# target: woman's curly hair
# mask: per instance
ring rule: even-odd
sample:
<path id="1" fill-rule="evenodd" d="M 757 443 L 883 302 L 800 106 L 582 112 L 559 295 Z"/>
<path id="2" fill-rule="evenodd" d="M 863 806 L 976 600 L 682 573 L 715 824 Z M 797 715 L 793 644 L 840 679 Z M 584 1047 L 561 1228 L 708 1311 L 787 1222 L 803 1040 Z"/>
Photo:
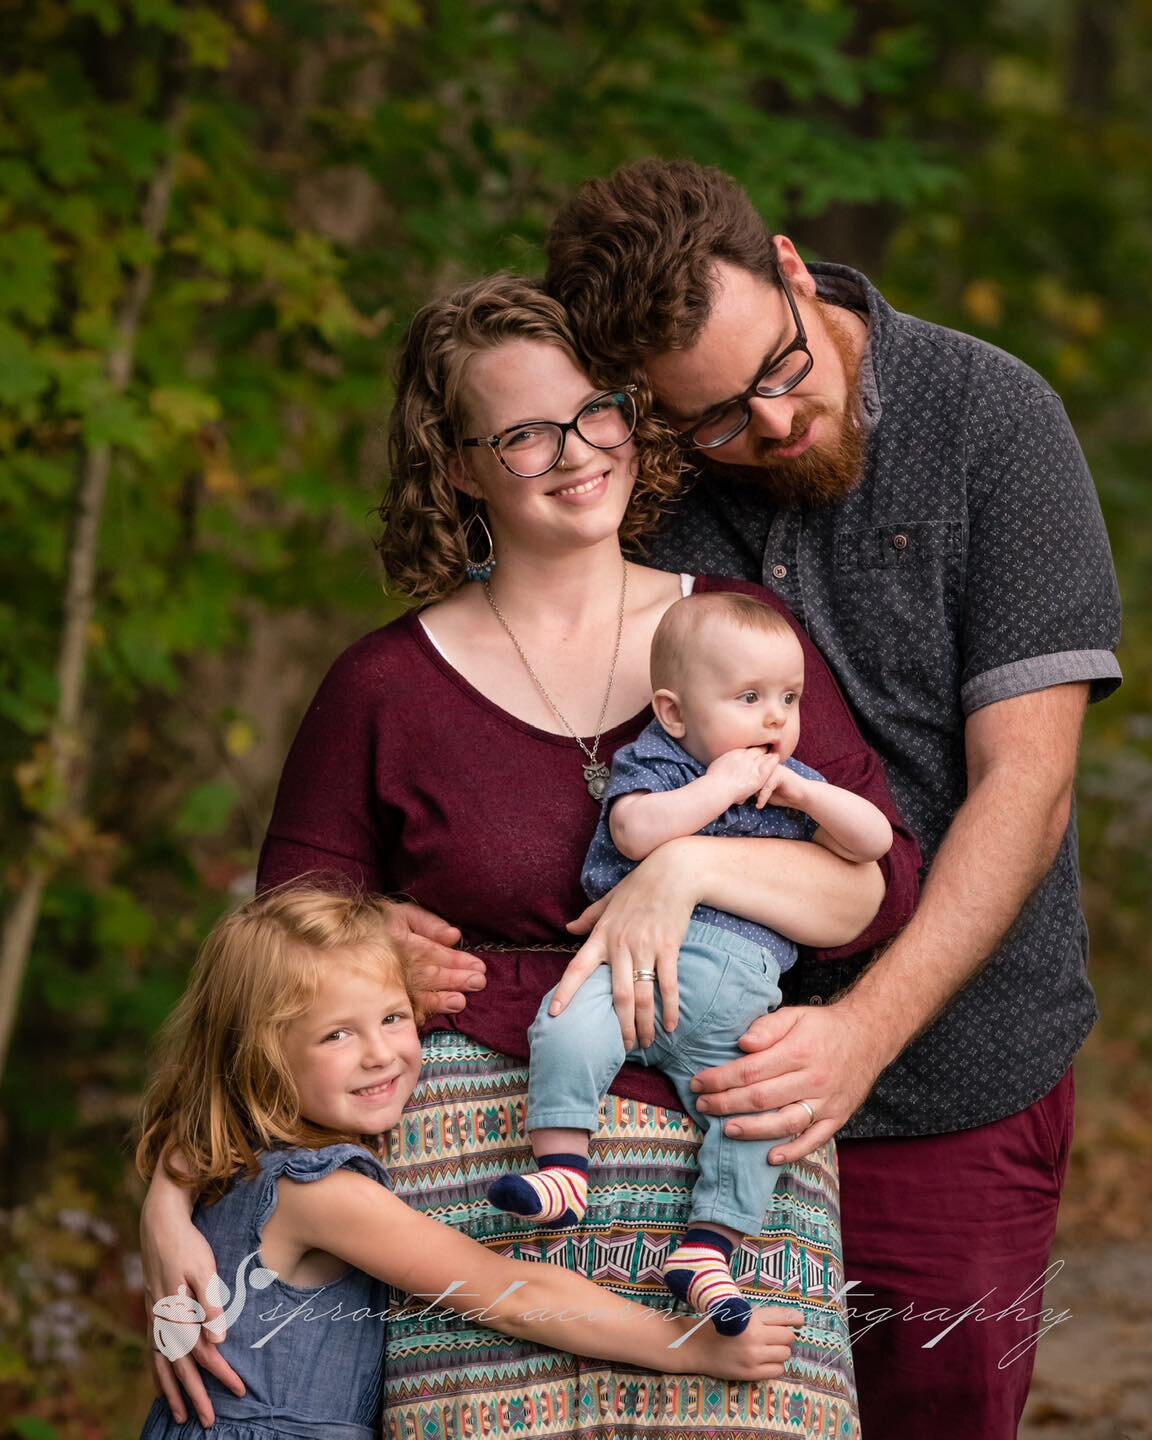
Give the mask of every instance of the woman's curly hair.
<path id="1" fill-rule="evenodd" d="M 464 423 L 460 384 L 469 358 L 515 339 L 537 340 L 561 348 L 579 369 L 607 388 L 621 380 L 592 370 L 578 349 L 564 309 L 533 280 L 508 274 L 498 274 L 470 284 L 425 306 L 414 318 L 398 357 L 395 396 L 388 436 L 389 490 L 378 511 L 385 526 L 378 547 L 390 590 L 421 603 L 443 599 L 463 582 L 469 556 L 464 528 L 479 504 L 453 486 L 448 463 L 458 454 Z M 652 529 L 664 505 L 678 493 L 683 464 L 672 433 L 649 413 L 642 384 L 638 389 L 640 417 L 637 427 L 638 477 L 619 531 L 623 545 L 636 550 L 638 538 Z"/>

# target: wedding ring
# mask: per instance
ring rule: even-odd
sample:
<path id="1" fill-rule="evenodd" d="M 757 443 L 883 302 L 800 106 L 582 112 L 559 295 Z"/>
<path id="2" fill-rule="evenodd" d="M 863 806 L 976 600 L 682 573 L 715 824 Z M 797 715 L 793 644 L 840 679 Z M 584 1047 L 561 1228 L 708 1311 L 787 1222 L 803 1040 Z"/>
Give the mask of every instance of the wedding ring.
<path id="1" fill-rule="evenodd" d="M 807 1111 L 809 1118 L 809 1126 L 816 1124 L 816 1117 L 813 1108 L 808 1102 L 803 1100 L 796 1102 Z"/>
<path id="2" fill-rule="evenodd" d="M 657 979 L 657 971 L 650 969 L 638 969 L 633 971 L 633 981 L 642 981 L 640 980 L 655 982 Z"/>

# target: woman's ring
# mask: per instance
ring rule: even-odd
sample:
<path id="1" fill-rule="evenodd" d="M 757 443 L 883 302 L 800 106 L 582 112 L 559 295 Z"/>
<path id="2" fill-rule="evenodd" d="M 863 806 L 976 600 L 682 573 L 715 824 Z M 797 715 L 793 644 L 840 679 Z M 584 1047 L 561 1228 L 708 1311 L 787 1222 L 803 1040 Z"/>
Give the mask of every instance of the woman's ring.
<path id="1" fill-rule="evenodd" d="M 650 969 L 638 969 L 633 971 L 633 981 L 642 981 L 640 980 L 655 982 L 657 978 L 657 971 Z"/>
<path id="2" fill-rule="evenodd" d="M 803 1100 L 796 1102 L 807 1111 L 809 1118 L 809 1127 L 804 1128 L 808 1128 L 816 1123 L 816 1117 L 813 1108 L 808 1102 Z"/>

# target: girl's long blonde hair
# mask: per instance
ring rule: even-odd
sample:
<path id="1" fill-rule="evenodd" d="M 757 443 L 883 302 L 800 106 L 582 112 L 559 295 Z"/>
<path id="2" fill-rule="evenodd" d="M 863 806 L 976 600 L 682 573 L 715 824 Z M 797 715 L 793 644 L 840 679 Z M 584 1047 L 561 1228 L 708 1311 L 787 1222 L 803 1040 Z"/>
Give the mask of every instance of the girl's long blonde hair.
<path id="1" fill-rule="evenodd" d="M 422 603 L 442 599 L 463 584 L 469 556 L 466 528 L 478 509 L 477 502 L 458 490 L 450 480 L 450 462 L 461 454 L 464 418 L 461 385 L 469 359 L 513 340 L 533 339 L 557 347 L 596 384 L 609 388 L 627 379 L 636 381 L 641 414 L 636 431 L 638 462 L 636 483 L 620 527 L 621 542 L 630 552 L 640 548 L 639 539 L 654 528 L 664 507 L 680 493 L 684 460 L 669 429 L 649 414 L 647 387 L 642 374 L 624 376 L 591 366 L 580 352 L 563 307 L 545 293 L 540 282 L 508 274 L 497 274 L 465 286 L 425 306 L 414 318 L 398 356 L 395 398 L 389 432 L 389 489 L 379 511 L 385 529 L 377 544 L 390 591 Z"/>
<path id="2" fill-rule="evenodd" d="M 159 1169 L 208 1200 L 221 1195 L 241 1168 L 255 1176 L 260 1152 L 283 1144 L 316 1148 L 343 1140 L 359 1144 L 364 1137 L 319 1129 L 301 1115 L 297 1089 L 284 1055 L 283 1042 L 287 1026 L 311 1007 L 324 973 L 335 958 L 401 986 L 413 1000 L 406 958 L 396 941 L 390 915 L 394 905 L 380 897 L 334 893 L 299 885 L 275 890 L 249 902 L 219 922 L 201 948 L 184 995 L 159 1034 L 157 1066 L 144 1098 L 136 1165 L 146 1181 Z"/>

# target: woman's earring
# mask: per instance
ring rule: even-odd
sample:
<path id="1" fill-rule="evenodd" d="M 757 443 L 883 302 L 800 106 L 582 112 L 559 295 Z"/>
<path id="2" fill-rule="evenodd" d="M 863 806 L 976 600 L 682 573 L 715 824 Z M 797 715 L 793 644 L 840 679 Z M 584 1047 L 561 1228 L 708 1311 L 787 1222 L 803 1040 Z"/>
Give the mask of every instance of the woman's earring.
<path id="1" fill-rule="evenodd" d="M 462 527 L 465 553 L 467 557 L 465 567 L 466 578 L 471 582 L 488 581 L 496 562 L 491 533 L 480 511 L 476 509 Z M 473 525 L 478 522 L 482 530 L 487 543 L 487 554 L 480 561 L 474 561 L 471 557 L 471 533 Z"/>

